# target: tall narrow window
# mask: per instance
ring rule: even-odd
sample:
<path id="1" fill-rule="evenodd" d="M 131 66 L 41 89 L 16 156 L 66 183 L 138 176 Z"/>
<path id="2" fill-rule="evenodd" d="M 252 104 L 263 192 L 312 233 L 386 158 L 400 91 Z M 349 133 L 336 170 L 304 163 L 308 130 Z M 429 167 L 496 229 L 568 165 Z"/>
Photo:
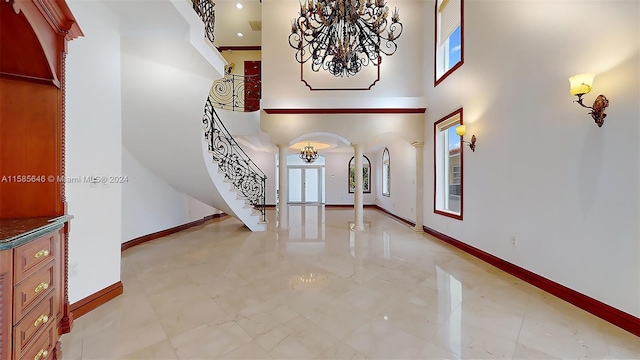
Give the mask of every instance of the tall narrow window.
<path id="1" fill-rule="evenodd" d="M 370 185 L 371 181 L 371 163 L 369 159 L 366 155 L 363 155 L 363 186 L 363 193 L 371 193 L 371 189 Z M 348 193 L 355 193 L 355 160 L 353 156 L 349 162 L 349 188 Z"/>
<path id="2" fill-rule="evenodd" d="M 456 133 L 455 128 L 463 123 L 463 110 L 459 109 L 439 120 L 434 125 L 434 151 L 435 177 L 434 181 L 435 185 L 434 208 L 435 213 L 462 220 L 463 200 L 463 168 L 462 145 L 459 137 Z"/>
<path id="3" fill-rule="evenodd" d="M 463 10 L 464 0 L 437 0 L 435 12 L 435 81 L 434 86 L 438 85 L 445 78 L 463 64 L 463 28 Z"/>
<path id="4" fill-rule="evenodd" d="M 386 147 L 383 152 L 382 159 L 382 196 L 390 196 L 390 161 L 389 152 Z"/>

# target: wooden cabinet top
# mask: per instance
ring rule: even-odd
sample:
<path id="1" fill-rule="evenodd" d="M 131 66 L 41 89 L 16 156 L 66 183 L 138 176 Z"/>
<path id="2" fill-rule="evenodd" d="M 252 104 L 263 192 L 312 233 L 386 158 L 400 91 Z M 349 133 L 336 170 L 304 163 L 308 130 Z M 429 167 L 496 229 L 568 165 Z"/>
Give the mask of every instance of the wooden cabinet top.
<path id="1" fill-rule="evenodd" d="M 45 217 L 24 218 L 16 219 L 0 219 L 0 250 L 12 249 L 36 239 L 45 234 L 63 227 L 66 222 L 73 218 L 73 216 L 65 215 L 57 218 Z"/>

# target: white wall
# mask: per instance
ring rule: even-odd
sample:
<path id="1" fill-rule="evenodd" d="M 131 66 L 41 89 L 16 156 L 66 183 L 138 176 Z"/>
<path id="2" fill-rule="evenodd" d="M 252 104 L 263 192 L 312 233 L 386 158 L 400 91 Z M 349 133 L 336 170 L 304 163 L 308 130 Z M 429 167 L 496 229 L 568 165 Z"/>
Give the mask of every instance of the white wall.
<path id="1" fill-rule="evenodd" d="M 639 186 L 640 152 L 638 137 L 640 130 L 638 99 L 640 71 L 640 3 L 636 1 L 553 2 L 553 6 L 541 1 L 465 1 L 464 66 L 433 89 L 433 29 L 428 26 L 424 38 L 426 65 L 425 90 L 432 106 L 427 112 L 425 130 L 425 190 L 433 185 L 433 123 L 462 105 L 468 137 L 475 133 L 478 139 L 476 152 L 464 149 L 464 221 L 433 214 L 433 192 L 425 191 L 425 225 L 635 316 L 640 316 L 639 234 L 640 202 Z M 573 103 L 574 98 L 569 93 L 568 76 L 589 71 L 598 72 L 593 92 L 585 97 L 589 104 L 600 94 L 605 94 L 611 102 L 604 126 L 599 129 L 584 109 Z M 429 0 L 424 13 L 426 19 L 432 18 L 434 2 Z M 511 244 L 510 236 L 517 237 L 517 247 Z"/>
<path id="2" fill-rule="evenodd" d="M 392 56 L 382 56 L 382 63 L 380 81 L 368 91 L 311 91 L 300 79 L 300 66 L 295 60 L 295 50 L 289 46 L 288 39 L 291 30 L 291 20 L 295 18 L 299 11 L 299 2 L 294 0 L 268 1 L 262 3 L 262 17 L 263 21 L 262 44 L 269 44 L 262 49 L 263 70 L 262 77 L 263 94 L 262 103 L 263 108 L 295 107 L 293 108 L 355 107 L 359 104 L 364 107 L 391 107 L 407 100 L 408 108 L 416 104 L 409 99 L 424 97 L 421 83 L 423 68 L 423 54 L 419 46 L 415 46 L 422 38 L 424 29 L 431 22 L 425 22 L 422 17 L 424 1 L 389 1 L 388 5 L 392 12 L 394 7 L 398 7 L 401 21 L 405 30 L 397 41 L 398 47 L 397 52 Z M 343 77 L 335 82 L 337 86 L 351 87 L 352 78 Z M 313 74 L 336 79 L 327 72 Z M 372 66 L 367 70 L 374 70 Z"/>
<path id="3" fill-rule="evenodd" d="M 349 161 L 355 154 L 346 152 L 328 152 L 324 154 L 325 156 L 325 184 L 326 188 L 325 201 L 327 205 L 354 204 L 354 194 L 348 192 L 349 188 Z M 376 170 L 375 158 L 375 154 L 366 152 L 364 154 L 370 159 L 372 168 L 371 189 L 371 193 L 367 193 L 363 194 L 363 204 L 368 205 L 373 204 L 378 187 L 378 181 L 374 178 Z"/>
<path id="4" fill-rule="evenodd" d="M 424 114 L 420 113 L 400 114 L 389 114 L 383 113 L 369 114 L 365 113 L 349 114 L 268 114 L 262 111 L 260 126 L 262 130 L 268 134 L 274 144 L 291 144 L 298 140 L 305 139 L 316 134 L 329 134 L 335 138 L 340 138 L 342 142 L 349 144 L 361 144 L 366 147 L 374 143 L 380 138 L 391 135 L 404 137 L 409 143 L 423 141 L 424 129 Z M 351 107 L 360 108 L 363 104 L 354 102 Z M 320 108 L 327 108 L 333 104 L 325 104 Z M 391 106 L 397 109 L 396 104 Z"/>
<path id="5" fill-rule="evenodd" d="M 375 163 L 374 175 L 375 177 L 374 183 L 379 184 L 376 188 L 376 204 L 386 210 L 402 218 L 415 222 L 416 187 L 415 183 L 416 177 L 416 168 L 415 163 L 416 153 L 416 149 L 405 140 L 398 137 L 388 137 L 384 143 L 382 149 L 378 152 L 372 155 L 371 161 Z M 390 157 L 390 196 L 382 196 L 382 152 L 385 146 L 388 148 Z"/>
<path id="6" fill-rule="evenodd" d="M 322 154 L 325 158 L 325 202 L 329 205 L 352 205 L 354 202 L 354 194 L 348 193 L 348 163 L 354 153 L 342 152 L 323 152 Z M 275 191 L 277 186 L 276 169 L 276 154 L 270 152 L 253 150 L 247 146 L 242 146 L 247 154 L 261 169 L 267 176 L 267 204 L 272 205 L 276 204 Z M 374 158 L 378 154 L 365 152 L 370 159 L 373 167 L 372 180 L 372 192 L 369 194 L 364 194 L 364 204 L 374 204 L 379 185 L 379 178 L 376 178 L 376 170 L 379 165 L 374 162 Z"/>
<path id="7" fill-rule="evenodd" d="M 229 64 L 235 64 L 231 72 L 232 74 L 239 75 L 244 75 L 244 61 L 262 61 L 262 56 L 261 51 L 257 50 L 244 50 L 236 51 L 228 50 L 221 53 L 221 54 L 227 62 Z"/>
<path id="8" fill-rule="evenodd" d="M 176 190 L 141 164 L 123 146 L 122 151 L 122 160 L 123 174 L 129 180 L 122 186 L 122 243 L 146 235 L 198 220 L 210 215 L 220 213 L 220 211 L 188 196 Z"/>
<path id="9" fill-rule="evenodd" d="M 69 42 L 66 71 L 66 177 L 81 176 L 117 176 L 122 174 L 121 107 L 120 74 L 120 40 L 117 19 L 99 2 L 67 1 L 86 36 Z M 120 281 L 121 196 L 122 190 L 121 184 L 109 184 L 93 187 L 86 183 L 78 184 L 67 184 L 66 193 L 69 206 L 68 212 L 76 217 L 70 222 L 69 269 L 77 269 L 77 276 L 71 275 L 69 282 L 69 301 L 72 303 Z"/>

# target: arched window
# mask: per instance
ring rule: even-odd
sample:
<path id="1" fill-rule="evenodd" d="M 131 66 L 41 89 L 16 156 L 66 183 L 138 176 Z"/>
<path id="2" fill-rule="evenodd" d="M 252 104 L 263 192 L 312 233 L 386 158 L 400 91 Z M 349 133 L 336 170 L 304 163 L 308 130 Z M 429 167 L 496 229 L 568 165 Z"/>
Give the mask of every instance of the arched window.
<path id="1" fill-rule="evenodd" d="M 367 156 L 363 154 L 363 193 L 371 193 L 371 185 L 370 187 L 371 179 L 371 163 Z M 349 188 L 348 193 L 355 193 L 355 164 L 354 157 L 351 157 L 349 164 Z"/>
<path id="2" fill-rule="evenodd" d="M 387 148 L 385 148 L 382 155 L 382 196 L 390 196 L 390 159 L 389 152 Z"/>

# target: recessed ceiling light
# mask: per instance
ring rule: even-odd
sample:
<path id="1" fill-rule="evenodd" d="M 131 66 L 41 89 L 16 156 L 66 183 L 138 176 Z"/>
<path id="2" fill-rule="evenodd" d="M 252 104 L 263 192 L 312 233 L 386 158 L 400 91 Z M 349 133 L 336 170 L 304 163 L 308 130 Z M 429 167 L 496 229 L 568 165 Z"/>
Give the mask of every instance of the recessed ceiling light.
<path id="1" fill-rule="evenodd" d="M 243 37 L 243 33 L 239 32 L 237 34 L 238 37 Z"/>
<path id="2" fill-rule="evenodd" d="M 244 6 L 240 3 L 237 3 L 236 6 L 238 9 L 242 9 L 243 7 Z"/>

